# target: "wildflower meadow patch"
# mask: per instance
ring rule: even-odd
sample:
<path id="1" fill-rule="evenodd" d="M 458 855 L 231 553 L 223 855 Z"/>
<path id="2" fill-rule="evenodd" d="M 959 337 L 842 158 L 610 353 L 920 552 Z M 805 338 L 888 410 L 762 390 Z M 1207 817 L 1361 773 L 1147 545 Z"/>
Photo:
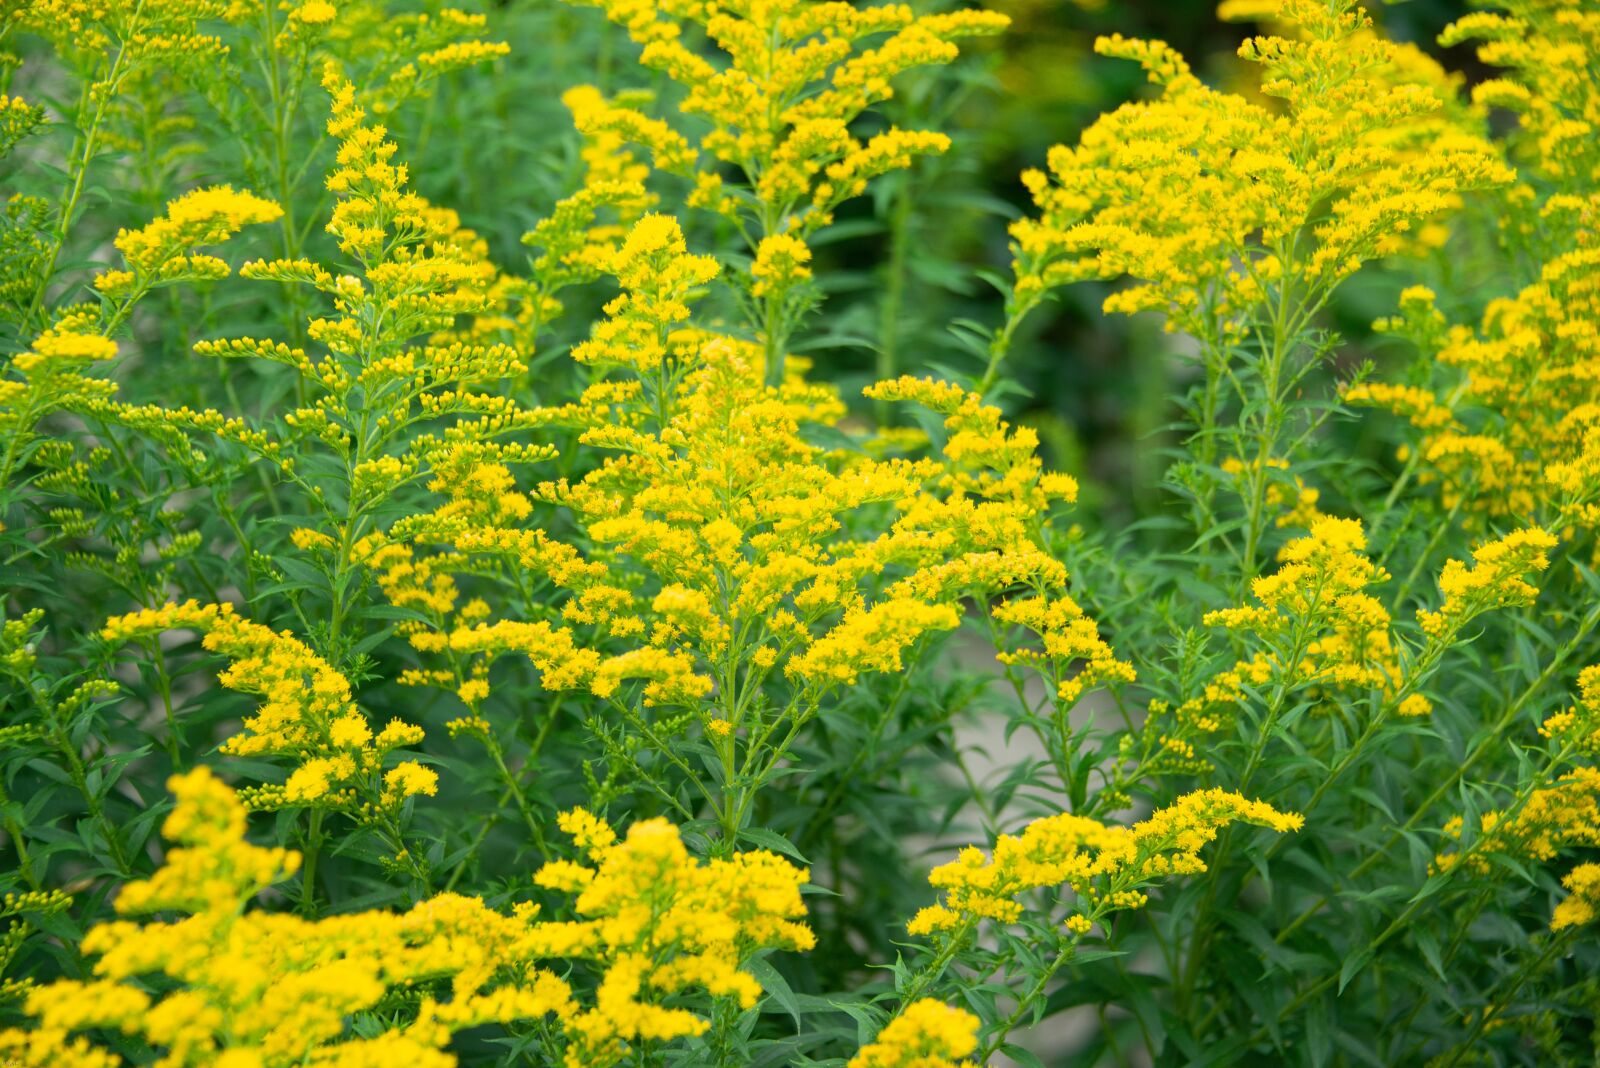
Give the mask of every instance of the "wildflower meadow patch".
<path id="1" fill-rule="evenodd" d="M 0 0 L 0 1064 L 35 1068 L 389 1066 L 976 1068 L 981 1065 L 1593 1064 L 1600 1002 L 1600 576 L 1600 2 L 1542 0 L 1366 7 L 1351 0 L 1237 0 L 1144 13 L 1105 3 L 759 0 Z M 1166 19 L 1197 51 L 1157 40 Z"/>

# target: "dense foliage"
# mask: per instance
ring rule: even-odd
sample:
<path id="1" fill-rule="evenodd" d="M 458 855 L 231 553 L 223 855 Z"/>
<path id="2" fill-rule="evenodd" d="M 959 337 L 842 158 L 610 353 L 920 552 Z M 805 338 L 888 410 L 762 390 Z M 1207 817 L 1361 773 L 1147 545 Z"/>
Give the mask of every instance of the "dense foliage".
<path id="1" fill-rule="evenodd" d="M 1007 27 L 1038 9 L 788 0 L 526 0 L 469 10 L 398 0 L 0 0 L 0 921 L 0 1062 L 27 1066 L 736 1065 L 962 1068 L 983 1064 L 1579 1064 L 1595 1057 L 1600 855 L 1600 5 L 1591 0 L 1488 0 L 1419 46 L 1351 0 L 1226 0 L 1217 13 L 1243 39 L 1232 62 L 1202 73 L 1168 43 L 1107 32 L 1089 57 Z M 1131 327 L 1105 331 L 1140 391 L 1135 459 L 1088 454 L 1063 385 L 1094 362 L 1058 340 L 1087 308 Z M 1028 152 L 1004 141 L 1052 99 L 1088 102 L 1130 91 L 1032 163 L 1015 214 L 969 160 Z M 1117 10 L 1081 0 L 1058 19 L 1114 26 Z M 1005 267 L 982 262 L 1003 227 Z"/>

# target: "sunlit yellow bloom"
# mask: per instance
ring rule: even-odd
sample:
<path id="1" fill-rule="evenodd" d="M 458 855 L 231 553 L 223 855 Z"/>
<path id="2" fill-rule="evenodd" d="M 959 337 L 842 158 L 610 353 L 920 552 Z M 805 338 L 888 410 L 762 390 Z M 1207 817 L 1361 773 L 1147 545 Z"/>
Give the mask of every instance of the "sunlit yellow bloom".
<path id="1" fill-rule="evenodd" d="M 971 1068 L 971 1062 L 962 1060 L 977 1049 L 978 1019 L 967 1011 L 930 999 L 922 999 L 908 1005 L 880 1031 L 874 1042 L 861 1048 L 849 1063 L 848 1068 Z"/>

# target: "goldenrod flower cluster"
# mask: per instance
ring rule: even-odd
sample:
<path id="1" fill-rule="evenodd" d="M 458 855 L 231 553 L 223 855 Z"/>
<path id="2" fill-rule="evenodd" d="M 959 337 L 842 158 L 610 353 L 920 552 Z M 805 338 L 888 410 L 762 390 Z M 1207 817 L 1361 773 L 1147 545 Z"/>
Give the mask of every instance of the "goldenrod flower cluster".
<path id="1" fill-rule="evenodd" d="M 703 206 L 735 213 L 738 201 L 722 192 L 718 161 L 735 167 L 760 202 L 761 237 L 770 242 L 787 233 L 805 233 L 826 222 L 839 202 L 862 193 L 872 177 L 909 165 L 911 155 L 944 151 L 950 141 L 936 133 L 891 128 L 862 143 L 850 134 L 850 125 L 862 112 L 892 96 L 891 80 L 908 69 L 953 61 L 959 38 L 999 32 L 1009 21 L 997 13 L 973 10 L 916 16 L 909 6 L 893 4 L 861 9 L 809 0 L 755 0 L 727 5 L 631 3 L 596 0 L 596 5 L 643 47 L 641 63 L 668 76 L 688 90 L 680 110 L 709 120 L 711 127 L 695 148 L 669 125 L 627 108 L 596 109 L 579 118 L 580 126 L 621 132 L 651 150 L 656 168 L 686 175 L 696 182 L 696 200 Z M 727 58 L 720 68 L 684 44 L 687 25 L 696 25 Z M 764 243 L 763 252 L 769 258 L 776 253 Z"/>
<path id="2" fill-rule="evenodd" d="M 100 1029 L 138 1035 L 166 1052 L 166 1063 L 259 1065 L 411 1063 L 443 1066 L 456 1063 L 444 1050 L 454 1032 L 486 1023 L 572 1013 L 571 995 L 564 983 L 548 972 L 515 965 L 516 978 L 503 979 L 525 923 L 490 912 L 476 899 L 446 893 L 404 913 L 364 912 L 317 921 L 245 908 L 255 897 L 299 867 L 300 855 L 245 842 L 246 808 L 203 767 L 170 781 L 178 803 L 162 829 L 173 847 L 153 878 L 125 886 L 115 904 L 122 915 L 178 914 L 178 919 L 120 920 L 98 926 L 85 937 L 83 950 L 95 957 L 93 979 L 58 981 L 29 993 L 25 1009 L 38 1021 L 31 1029 L 0 1032 L 0 1048 L 19 1065 L 99 1067 L 123 1062 L 91 1045 L 84 1033 Z M 367 1038 L 347 1036 L 346 1016 L 375 1007 L 393 990 L 436 986 L 450 997 L 423 996 L 412 1025 Z M 168 993 L 153 996 L 141 980 L 157 974 L 172 982 Z"/>
<path id="3" fill-rule="evenodd" d="M 1226 609 L 1206 615 L 1205 623 L 1266 638 L 1277 648 L 1235 668 L 1235 673 L 1259 685 L 1272 678 L 1294 678 L 1305 683 L 1318 683 L 1338 689 L 1395 688 L 1397 673 L 1388 612 L 1368 590 L 1390 577 L 1366 557 L 1366 536 L 1358 520 L 1326 517 L 1316 519 L 1307 535 L 1290 541 L 1279 551 L 1280 568 L 1272 574 L 1254 580 L 1250 589 L 1260 605 Z M 1292 650 L 1304 659 L 1282 663 L 1281 657 Z"/>
<path id="4" fill-rule="evenodd" d="M 972 1062 L 963 1059 L 977 1049 L 978 1020 L 970 1012 L 930 999 L 923 999 L 913 1003 L 880 1031 L 873 1043 L 863 1047 L 849 1063 L 849 1068 L 971 1068 Z"/>
<path id="5" fill-rule="evenodd" d="M 244 732 L 225 742 L 223 752 L 243 756 L 285 757 L 296 765 L 284 785 L 255 788 L 244 792 L 249 804 L 259 808 L 312 805 L 359 811 L 363 804 L 397 805 L 408 797 L 437 792 L 437 773 L 411 760 L 382 772 L 389 752 L 421 742 L 423 730 L 395 718 L 375 734 L 365 714 L 355 705 L 349 681 L 298 639 L 241 618 L 230 604 L 204 606 L 192 601 L 112 618 L 101 632 L 106 640 L 120 643 L 180 628 L 202 632 L 205 646 L 232 661 L 218 679 L 227 688 L 259 696 L 262 704 L 243 722 Z"/>
<path id="6" fill-rule="evenodd" d="M 1369 1063 L 1568 1062 L 1592 1009 L 1600 878 L 1600 681 L 1595 534 L 1600 522 L 1600 13 L 1594 0 L 1487 0 L 1440 37 L 1495 71 L 1472 88 L 1354 0 L 1226 0 L 1218 14 L 1263 28 L 1204 68 L 1163 42 L 1108 32 L 1093 47 L 1150 84 L 1047 152 L 1020 183 L 1033 204 L 1008 228 L 966 169 L 916 166 L 970 138 L 999 156 L 1018 110 L 973 111 L 998 85 L 1072 83 L 1075 108 L 1095 92 L 1068 43 L 1050 71 L 941 72 L 1011 17 L 973 7 L 799 0 L 572 0 L 578 9 L 361 0 L 38 0 L 0 5 L 0 167 L 17 189 L 0 211 L 0 1063 L 34 1066 L 443 1067 L 515 1060 L 572 1068 L 811 1063 L 867 1068 L 971 1068 L 1021 1052 L 1020 1028 L 1095 1009 L 1092 1060 L 1347 1058 Z M 1172 340 L 1123 324 L 1104 350 L 1132 404 L 1051 395 L 1087 367 L 1077 321 L 1021 325 L 1062 286 L 1083 281 L 1110 314 L 1156 312 Z M 1006 0 L 1030 33 L 1105 5 Z M 968 289 L 971 263 L 1010 236 L 1011 277 Z M 1097 413 L 1162 429 L 1126 459 Z M 1398 293 L 1371 337 L 1338 331 Z M 918 848 L 976 840 L 927 872 Z M 1158 495 L 1120 484 L 1168 461 Z M 927 906 L 908 917 L 901 890 L 927 877 Z M 1390 371 L 1391 336 L 1416 349 L 1409 369 Z"/>
<path id="7" fill-rule="evenodd" d="M 15 22 L 20 29 L 46 37 L 62 49 L 82 56 L 120 46 L 125 52 L 123 62 L 180 62 L 225 54 L 228 49 L 218 37 L 200 30 L 203 23 L 228 17 L 235 7 L 226 0 L 31 0 L 12 17 L 8 11 L 8 22 Z"/>
<path id="8" fill-rule="evenodd" d="M 1600 768 L 1572 762 L 1576 756 L 1593 757 L 1600 742 L 1600 665 L 1589 666 L 1578 675 L 1578 698 L 1573 705 L 1547 718 L 1539 731 L 1554 747 L 1530 788 L 1519 795 L 1508 809 L 1481 812 L 1473 839 L 1456 850 L 1437 855 L 1434 868 L 1447 872 L 1461 864 L 1480 874 L 1488 874 L 1497 858 L 1504 857 L 1547 863 L 1568 850 L 1600 847 Z M 1580 863 L 1562 881 L 1570 893 L 1555 909 L 1551 925 L 1554 930 L 1586 924 L 1595 916 L 1597 865 Z M 1457 815 L 1445 825 L 1444 835 L 1460 844 L 1467 829 L 1466 821 Z"/>
<path id="9" fill-rule="evenodd" d="M 563 1025 L 572 1042 L 565 1062 L 570 1065 L 611 1065 L 623 1060 L 632 1046 L 703 1034 L 709 1023 L 691 1010 L 662 1004 L 673 996 L 694 989 L 749 1010 L 761 998 L 761 985 L 740 966 L 758 949 L 807 950 L 815 941 L 809 929 L 795 918 L 806 915 L 799 891 L 809 874 L 768 851 L 747 852 L 701 864 L 689 855 L 675 827 L 660 819 L 633 824 L 621 841 L 607 824 L 580 808 L 561 815 L 560 822 L 595 866 L 553 860 L 534 876 L 538 885 L 576 895 L 573 907 L 580 920 L 537 923 L 519 943 L 516 952 L 531 959 L 560 958 L 591 961 L 597 973 L 593 1006 L 569 1016 Z"/>
<path id="10" fill-rule="evenodd" d="M 521 514 L 442 510 L 413 527 L 459 554 L 505 559 L 569 592 L 558 618 L 468 620 L 447 632 L 412 634 L 417 649 L 475 659 L 467 692 L 474 706 L 487 695 L 488 663 L 510 652 L 530 658 L 548 691 L 581 690 L 602 698 L 658 748 L 687 722 L 696 722 L 726 761 L 748 765 L 757 779 L 783 757 L 782 734 L 814 716 L 828 694 L 869 674 L 899 671 L 918 640 L 959 625 L 958 598 L 993 594 L 1023 581 L 1045 593 L 1065 587 L 1066 571 L 1038 549 L 1035 511 L 1077 493 L 1072 479 L 1042 471 L 1031 430 L 1013 429 L 971 393 L 910 379 L 874 387 L 871 397 L 922 403 L 945 415 L 950 434 L 938 459 L 858 458 L 842 464 L 805 440 L 805 425 L 834 423 L 841 408 L 831 392 L 793 380 L 777 390 L 764 386 L 761 349 L 751 343 L 684 325 L 699 287 L 717 271 L 714 262 L 689 252 L 675 220 L 648 214 L 635 222 L 610 263 L 624 290 L 573 357 L 623 375 L 593 384 L 576 406 L 526 412 L 526 425 L 573 425 L 583 442 L 615 454 L 582 479 L 541 484 L 532 497 L 565 510 L 603 552 L 585 553 L 520 525 Z M 1094 626 L 1059 599 L 1040 614 L 1020 600 L 997 610 L 997 617 L 1034 628 L 1059 671 L 1081 658 L 1092 673 L 1061 683 L 1065 692 L 1131 677 L 1130 669 L 1089 636 Z M 904 511 L 893 523 L 857 524 L 886 505 Z M 753 695 L 786 682 L 784 702 L 766 706 Z M 651 593 L 634 592 L 628 568 L 653 576 Z M 716 801 L 731 820 L 741 800 L 729 794 Z M 901 577 L 887 588 L 872 588 L 886 568 Z M 849 523 L 854 538 L 829 541 Z"/>
<path id="11" fill-rule="evenodd" d="M 1552 918 L 1552 929 L 1557 930 L 1591 923 L 1600 912 L 1600 864 L 1586 863 L 1577 866 L 1561 881 L 1570 894 L 1556 906 Z"/>
<path id="12" fill-rule="evenodd" d="M 1241 44 L 1239 56 L 1260 68 L 1261 102 L 1205 87 L 1182 57 L 1161 42 L 1105 37 L 1096 42 L 1097 52 L 1138 62 L 1162 93 L 1155 101 L 1124 105 L 1087 128 L 1077 146 L 1052 149 L 1047 171 L 1033 170 L 1023 176 L 1041 214 L 1014 224 L 1018 302 L 1026 308 L 1053 287 L 1084 279 L 1129 276 L 1139 283 L 1107 298 L 1107 312 L 1163 311 L 1170 325 L 1214 345 L 1252 333 L 1255 305 L 1279 290 L 1326 291 L 1368 261 L 1397 252 L 1414 232 L 1455 205 L 1464 191 L 1507 184 L 1513 176 L 1478 128 L 1449 114 L 1450 85 L 1440 71 L 1414 51 L 1371 34 L 1369 17 L 1351 0 L 1329 4 L 1286 0 L 1266 7 L 1285 35 L 1254 37 Z"/>
<path id="13" fill-rule="evenodd" d="M 112 298 L 126 295 L 136 287 L 147 287 L 159 283 L 211 281 L 229 276 L 229 268 L 221 259 L 193 251 L 201 246 L 217 244 L 232 237 L 247 225 L 273 222 L 282 216 L 281 206 L 225 185 L 195 190 L 168 203 L 164 215 L 137 231 L 121 231 L 114 242 L 127 264 L 127 269 L 102 273 L 96 279 L 96 288 Z"/>
<path id="14" fill-rule="evenodd" d="M 1512 295 L 1489 301 L 1477 325 L 1452 324 L 1434 307 L 1435 295 L 1424 287 L 1406 291 L 1400 315 L 1379 324 L 1415 343 L 1429 368 L 1427 387 L 1361 383 L 1346 392 L 1352 402 L 1387 408 L 1407 419 L 1415 430 L 1414 456 L 1425 479 L 1438 483 L 1444 503 L 1496 518 L 1540 515 L 1593 528 L 1600 517 L 1595 488 L 1600 465 L 1595 367 L 1600 355 L 1600 289 L 1595 282 L 1600 253 L 1594 131 L 1600 123 L 1600 90 L 1584 69 L 1600 43 L 1600 18 L 1593 11 L 1514 0 L 1463 17 L 1445 31 L 1440 42 L 1455 45 L 1476 40 L 1481 61 L 1508 71 L 1473 87 L 1475 102 L 1516 112 L 1518 127 L 1511 139 L 1512 157 L 1532 173 L 1508 195 L 1500 224 L 1532 246 L 1536 269 Z"/>
<path id="15" fill-rule="evenodd" d="M 1216 789 L 1189 794 L 1128 829 L 1065 813 L 1032 821 L 1019 836 L 1001 835 L 990 857 L 970 846 L 954 861 L 933 870 L 929 884 L 943 891 L 942 903 L 923 908 L 907 927 L 912 935 L 969 930 L 975 922 L 986 919 L 1008 925 L 1023 916 L 1024 907 L 1017 897 L 1030 891 L 1066 887 L 1074 893 L 1079 913 L 1093 925 L 1107 910 L 1139 908 L 1148 900 L 1142 889 L 1166 876 L 1195 874 L 1207 870 L 1198 851 L 1230 823 L 1245 822 L 1283 832 L 1298 830 L 1304 822 L 1299 815 L 1282 813 L 1265 803 Z"/>
<path id="16" fill-rule="evenodd" d="M 1449 560 L 1440 576 L 1438 585 L 1445 598 L 1438 611 L 1420 611 L 1417 616 L 1424 631 L 1436 637 L 1448 629 L 1457 629 L 1473 616 L 1490 609 L 1531 604 L 1539 591 L 1523 576 L 1544 571 L 1549 565 L 1548 552 L 1556 546 L 1557 540 L 1545 530 L 1535 527 L 1515 531 L 1501 538 L 1481 544 L 1473 550 L 1473 563 L 1469 566 L 1461 560 Z"/>
<path id="17" fill-rule="evenodd" d="M 0 1048 L 22 1065 L 109 1065 L 121 1062 L 92 1046 L 81 1033 L 103 1028 L 143 1037 L 177 1064 L 229 1063 L 263 1065 L 455 1064 L 444 1050 L 455 1032 L 488 1023 L 556 1017 L 568 1039 L 563 1063 L 587 1068 L 618 1063 L 632 1044 L 704 1033 L 706 1020 L 661 1001 L 694 989 L 750 1008 L 762 987 L 739 965 L 758 949 L 811 947 L 799 890 L 807 874 L 768 852 L 747 853 L 706 865 L 689 857 L 674 827 L 660 820 L 636 824 L 620 842 L 608 825 L 579 809 L 561 819 L 596 866 L 554 861 L 536 874 L 537 885 L 576 894 L 577 922 L 541 921 L 535 905 L 505 917 L 473 898 L 445 892 L 402 912 L 362 912 L 315 921 L 246 908 L 258 895 L 299 868 L 300 854 L 246 842 L 246 808 L 208 769 L 202 768 L 170 780 L 177 804 L 162 830 L 173 847 L 152 879 L 125 885 L 116 902 L 121 915 L 179 914 L 180 920 L 114 921 L 91 930 L 82 947 L 96 957 L 93 980 L 60 980 L 27 993 L 26 1008 L 36 1027 L 0 1032 Z M 407 988 L 424 991 L 411 1024 L 367 1037 L 349 1036 L 344 1020 Z M 584 1010 L 566 981 L 532 963 L 551 958 L 594 962 L 602 968 L 591 1007 Z M 153 998 L 137 980 L 157 973 L 177 984 L 172 992 Z M 10 903 L 37 912 L 57 902 L 18 900 Z"/>
<path id="18" fill-rule="evenodd" d="M 999 33 L 1010 21 L 999 13 L 970 8 L 918 15 L 909 5 L 891 3 L 861 8 L 818 0 L 743 0 L 730 4 L 637 3 L 632 0 L 572 0 L 601 10 L 642 48 L 640 63 L 667 76 L 684 90 L 678 110 L 710 125 L 692 138 L 675 124 L 591 93 L 573 115 L 586 136 L 618 138 L 649 151 L 652 167 L 693 183 L 687 203 L 733 220 L 747 246 L 741 281 L 758 307 L 752 317 L 762 336 L 771 384 L 781 382 L 785 343 L 796 316 L 811 304 L 808 235 L 831 223 L 839 204 L 864 194 L 875 178 L 910 167 L 916 157 L 944 153 L 951 145 L 945 134 L 890 125 L 862 141 L 854 130 L 863 113 L 894 96 L 893 79 L 914 68 L 953 62 L 962 38 Z M 713 61 L 690 43 L 701 36 L 720 54 Z"/>

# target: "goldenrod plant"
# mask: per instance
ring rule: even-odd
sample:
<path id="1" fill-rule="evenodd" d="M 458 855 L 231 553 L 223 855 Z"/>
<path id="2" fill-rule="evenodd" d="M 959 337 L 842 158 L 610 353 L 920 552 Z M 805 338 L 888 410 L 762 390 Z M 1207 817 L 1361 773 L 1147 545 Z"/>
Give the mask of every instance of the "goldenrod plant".
<path id="1" fill-rule="evenodd" d="M 1439 22 L 1350 0 L 1254 0 L 1164 5 L 1153 27 L 1118 5 L 751 0 L 0 0 L 0 1007 L 0 1063 L 34 1066 L 434 1066 L 938 1068 L 1060 1064 L 1581 1064 L 1600 1042 L 1600 663 L 1600 7 L 1591 0 L 1481 0 Z M 1128 367 L 1129 411 L 1093 384 L 1108 352 Z"/>

